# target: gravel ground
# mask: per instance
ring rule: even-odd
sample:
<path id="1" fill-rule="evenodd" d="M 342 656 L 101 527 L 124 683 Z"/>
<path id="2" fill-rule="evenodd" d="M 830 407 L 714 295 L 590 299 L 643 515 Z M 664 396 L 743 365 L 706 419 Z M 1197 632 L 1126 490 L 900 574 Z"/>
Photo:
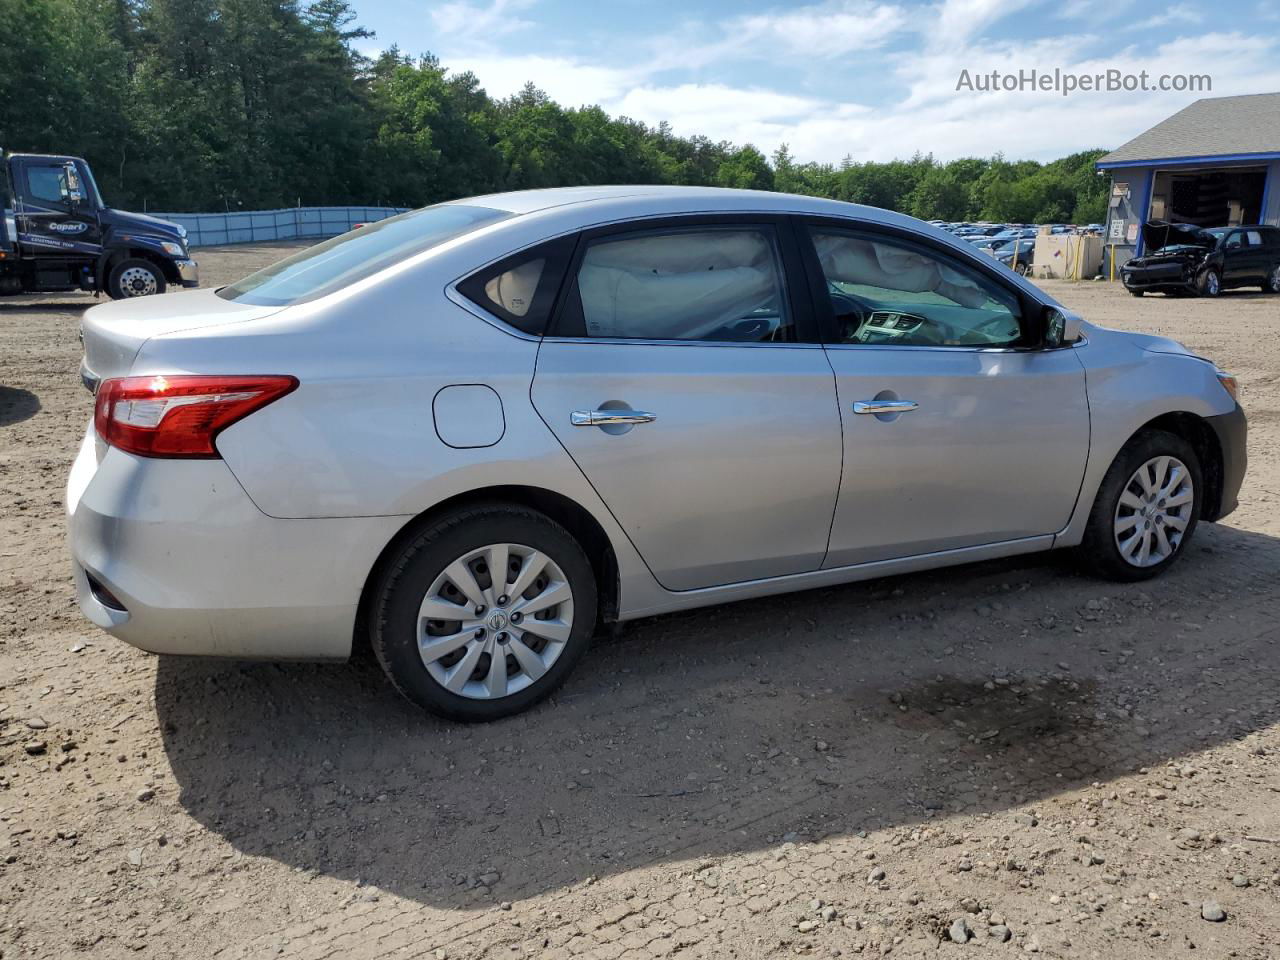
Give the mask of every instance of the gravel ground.
<path id="1" fill-rule="evenodd" d="M 1049 957 L 1274 957 L 1280 954 L 1280 540 L 1280 299 L 1239 292 L 1214 301 L 1129 297 L 1116 285 L 1045 283 L 1054 294 L 1096 322 L 1173 336 L 1239 374 L 1251 420 L 1250 469 L 1240 509 L 1224 524 L 1202 526 L 1190 555 L 1166 578 L 1133 588 L 1081 578 L 1059 556 L 1027 557 L 647 620 L 595 648 L 552 704 L 486 727 L 456 727 L 415 714 L 366 662 L 318 667 L 154 658 L 108 638 L 77 615 L 63 539 L 63 485 L 91 404 L 77 380 L 77 315 L 94 301 L 83 294 L 0 302 L 0 955 L 14 957 L 355 958 L 918 956 L 1037 953 Z M 283 254 L 278 246 L 201 251 L 205 284 L 225 282 Z"/>

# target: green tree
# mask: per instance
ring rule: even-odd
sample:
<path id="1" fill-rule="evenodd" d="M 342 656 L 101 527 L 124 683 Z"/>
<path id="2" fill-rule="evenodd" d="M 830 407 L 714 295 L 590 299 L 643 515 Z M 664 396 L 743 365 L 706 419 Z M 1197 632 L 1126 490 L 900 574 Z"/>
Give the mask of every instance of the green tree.
<path id="1" fill-rule="evenodd" d="M 747 189 L 770 190 L 774 188 L 773 173 L 763 154 L 751 144 L 730 152 L 719 165 L 716 175 L 716 185 L 724 187 Z"/>

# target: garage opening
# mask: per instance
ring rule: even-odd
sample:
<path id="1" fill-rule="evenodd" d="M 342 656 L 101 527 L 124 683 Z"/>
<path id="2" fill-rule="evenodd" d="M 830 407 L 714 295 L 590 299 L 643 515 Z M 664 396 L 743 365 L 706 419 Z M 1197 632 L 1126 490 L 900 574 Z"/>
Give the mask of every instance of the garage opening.
<path id="1" fill-rule="evenodd" d="M 1203 227 L 1261 223 L 1267 171 L 1262 167 L 1253 168 L 1207 169 L 1180 171 L 1159 171 L 1156 175 L 1149 218 L 1194 224 Z"/>

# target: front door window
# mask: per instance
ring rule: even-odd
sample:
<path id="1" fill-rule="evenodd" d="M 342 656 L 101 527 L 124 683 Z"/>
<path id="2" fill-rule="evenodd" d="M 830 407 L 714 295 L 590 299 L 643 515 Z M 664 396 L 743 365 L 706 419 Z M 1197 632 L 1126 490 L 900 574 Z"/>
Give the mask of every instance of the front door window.
<path id="1" fill-rule="evenodd" d="M 904 346 L 1010 347 L 1020 343 L 1022 336 L 1018 298 L 962 264 L 905 241 L 851 232 L 815 229 L 810 232 L 837 320 L 837 342 L 855 344 L 886 344 Z"/>

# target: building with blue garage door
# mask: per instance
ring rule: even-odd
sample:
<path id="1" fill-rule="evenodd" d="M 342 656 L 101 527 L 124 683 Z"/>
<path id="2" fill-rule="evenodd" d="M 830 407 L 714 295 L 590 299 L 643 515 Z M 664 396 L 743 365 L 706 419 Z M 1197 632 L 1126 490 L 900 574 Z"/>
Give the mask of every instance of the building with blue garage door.
<path id="1" fill-rule="evenodd" d="M 1112 183 L 1106 235 L 1108 261 L 1113 247 L 1117 265 L 1141 253 L 1141 224 L 1151 219 L 1190 223 L 1205 227 L 1263 223 L 1280 226 L 1280 92 L 1199 100 L 1097 161 L 1097 169 L 1111 173 Z"/>

